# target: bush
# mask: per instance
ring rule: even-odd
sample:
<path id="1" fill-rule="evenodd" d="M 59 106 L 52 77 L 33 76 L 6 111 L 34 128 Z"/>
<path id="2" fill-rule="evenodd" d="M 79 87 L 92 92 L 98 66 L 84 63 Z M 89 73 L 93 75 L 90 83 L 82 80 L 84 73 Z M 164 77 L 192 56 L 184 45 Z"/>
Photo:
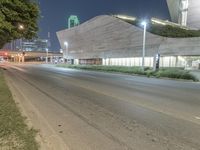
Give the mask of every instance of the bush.
<path id="1" fill-rule="evenodd" d="M 166 77 L 170 78 L 183 79 L 197 81 L 199 80 L 197 79 L 192 75 L 188 72 L 190 71 L 186 71 L 179 68 L 178 69 L 174 68 L 163 68 L 161 69 L 157 72 L 155 74 L 156 77 Z"/>
<path id="2" fill-rule="evenodd" d="M 165 37 L 177 38 L 192 37 L 200 37 L 200 30 L 189 30 L 178 27 L 179 26 L 165 25 L 165 26 L 157 24 L 153 24 L 150 22 L 149 21 L 147 31 L 152 33 L 158 35 Z M 135 21 L 123 20 L 122 18 L 122 20 L 127 22 L 128 23 L 136 26 L 140 28 L 141 28 L 141 20 L 139 19 L 133 20 Z"/>
<path id="3" fill-rule="evenodd" d="M 166 37 L 178 38 L 181 37 L 179 38 L 184 37 L 200 37 L 200 30 L 188 30 L 177 27 L 172 26 L 168 25 L 164 26 L 159 25 L 155 25 L 151 24 L 148 30 L 150 32 L 154 34 L 155 34 Z"/>
<path id="4" fill-rule="evenodd" d="M 161 68 L 157 71 L 153 71 L 153 69 L 149 67 L 145 67 L 144 71 L 140 68 L 142 67 L 134 67 L 116 66 L 111 66 L 93 65 L 71 65 L 63 64 L 61 65 L 56 65 L 59 67 L 63 67 L 79 69 L 90 70 L 100 71 L 109 72 L 116 72 L 120 73 L 133 74 L 144 75 L 148 77 L 154 76 L 159 78 L 162 77 L 172 78 L 181 79 L 185 79 L 189 80 L 198 81 L 194 76 L 189 73 L 189 71 L 185 71 L 184 68 L 171 68 L 167 67 L 165 68 Z"/>
<path id="5" fill-rule="evenodd" d="M 74 65 L 60 64 L 62 65 L 57 65 L 58 67 L 62 67 L 73 68 L 78 69 L 93 70 L 101 71 L 112 72 L 118 72 L 132 74 L 137 74 L 146 75 L 146 72 L 144 71 L 142 71 L 141 67 L 133 67 L 117 66 L 109 66 L 93 65 Z M 147 70 L 150 68 L 145 68 L 145 70 Z"/>

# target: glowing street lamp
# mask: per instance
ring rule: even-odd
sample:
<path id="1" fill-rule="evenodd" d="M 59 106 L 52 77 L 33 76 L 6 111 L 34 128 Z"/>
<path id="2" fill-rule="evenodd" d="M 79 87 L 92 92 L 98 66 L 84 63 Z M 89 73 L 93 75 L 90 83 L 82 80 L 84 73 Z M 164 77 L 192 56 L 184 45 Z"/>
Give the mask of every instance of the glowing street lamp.
<path id="1" fill-rule="evenodd" d="M 26 29 L 25 28 L 23 24 L 19 24 L 18 27 L 18 29 L 22 31 L 22 30 Z M 22 51 L 22 39 L 20 39 L 20 48 Z"/>
<path id="2" fill-rule="evenodd" d="M 142 62 L 142 70 L 144 71 L 145 55 L 145 51 L 146 37 L 146 31 L 147 23 L 148 22 L 144 21 L 140 24 L 143 26 L 144 26 L 143 37 L 143 49 Z"/>
<path id="3" fill-rule="evenodd" d="M 68 46 L 68 42 L 65 41 L 64 44 L 67 48 Z"/>
<path id="4" fill-rule="evenodd" d="M 24 25 L 20 24 L 18 26 L 19 31 L 20 30 L 24 30 Z"/>

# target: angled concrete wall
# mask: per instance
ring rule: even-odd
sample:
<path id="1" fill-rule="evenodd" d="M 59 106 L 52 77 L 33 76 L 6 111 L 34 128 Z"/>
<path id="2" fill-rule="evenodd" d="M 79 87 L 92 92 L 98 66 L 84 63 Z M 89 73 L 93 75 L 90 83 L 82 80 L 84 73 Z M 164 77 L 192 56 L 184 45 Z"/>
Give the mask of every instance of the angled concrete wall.
<path id="1" fill-rule="evenodd" d="M 189 4 L 188 19 L 188 24 L 186 24 L 190 27 L 196 28 L 200 29 L 200 0 L 189 0 Z"/>
<path id="2" fill-rule="evenodd" d="M 178 23 L 179 13 L 179 4 L 180 0 L 167 0 L 167 4 L 169 9 L 169 11 L 171 18 L 172 22 L 177 23 Z"/>
<path id="3" fill-rule="evenodd" d="M 143 30 L 114 17 L 105 15 L 101 16 L 98 16 L 76 27 L 69 29 L 57 32 L 58 39 L 63 50 L 65 50 L 64 42 L 67 41 L 69 45 L 68 50 L 68 58 L 75 59 L 101 58 L 119 58 L 138 57 L 142 57 L 142 48 Z M 163 56 L 200 56 L 200 38 L 166 38 L 152 34 L 147 32 L 146 51 L 146 56 L 150 57 L 154 56 L 158 52 Z"/>
<path id="4" fill-rule="evenodd" d="M 189 0 L 189 4 L 187 12 L 187 26 L 193 28 L 200 29 L 200 0 Z M 173 22 L 178 23 L 179 23 L 180 9 L 180 4 L 181 0 L 167 0 L 167 2 L 171 18 Z"/>

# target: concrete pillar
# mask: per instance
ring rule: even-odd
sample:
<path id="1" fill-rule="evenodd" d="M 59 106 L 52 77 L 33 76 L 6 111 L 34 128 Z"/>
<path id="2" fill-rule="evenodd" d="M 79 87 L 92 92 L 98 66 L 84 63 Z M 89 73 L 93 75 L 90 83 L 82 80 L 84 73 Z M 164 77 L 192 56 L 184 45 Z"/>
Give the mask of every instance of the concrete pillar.
<path id="1" fill-rule="evenodd" d="M 54 57 L 50 56 L 50 62 L 53 63 L 53 58 Z"/>
<path id="2" fill-rule="evenodd" d="M 178 56 L 175 56 L 175 67 L 178 67 Z"/>
<path id="3" fill-rule="evenodd" d="M 25 57 L 24 56 L 20 57 L 22 58 L 22 63 L 26 62 L 25 61 Z"/>

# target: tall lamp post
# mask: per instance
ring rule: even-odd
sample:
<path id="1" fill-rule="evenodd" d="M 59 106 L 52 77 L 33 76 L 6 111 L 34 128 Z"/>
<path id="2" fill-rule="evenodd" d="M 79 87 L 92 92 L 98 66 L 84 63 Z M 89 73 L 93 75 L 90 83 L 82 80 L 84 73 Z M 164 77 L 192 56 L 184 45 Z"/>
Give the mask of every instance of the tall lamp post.
<path id="1" fill-rule="evenodd" d="M 63 53 L 63 58 L 66 59 L 67 59 L 68 55 L 68 45 L 69 45 L 67 41 L 64 42 L 65 49 Z"/>
<path id="2" fill-rule="evenodd" d="M 19 57 L 18 55 L 19 61 L 20 63 L 21 61 L 24 62 L 25 60 L 25 54 L 23 51 L 23 55 L 22 53 Z M 25 30 L 25 28 L 23 24 L 18 24 L 18 30 L 22 31 L 21 32 Z M 19 42 L 20 46 L 19 44 L 21 50 L 23 50 L 22 45 L 22 38 L 20 38 L 20 44 Z"/>
<path id="3" fill-rule="evenodd" d="M 25 28 L 23 24 L 19 24 L 18 27 L 19 30 L 23 31 Z M 22 51 L 22 37 L 20 40 L 20 48 Z"/>
<path id="4" fill-rule="evenodd" d="M 48 48 L 46 48 L 46 63 L 48 63 Z"/>
<path id="5" fill-rule="evenodd" d="M 144 25 L 143 38 L 143 49 L 142 62 L 142 70 L 144 71 L 145 57 L 145 52 L 146 38 L 146 31 L 147 23 L 148 22 L 144 21 L 140 24 L 142 24 L 143 27 Z"/>

